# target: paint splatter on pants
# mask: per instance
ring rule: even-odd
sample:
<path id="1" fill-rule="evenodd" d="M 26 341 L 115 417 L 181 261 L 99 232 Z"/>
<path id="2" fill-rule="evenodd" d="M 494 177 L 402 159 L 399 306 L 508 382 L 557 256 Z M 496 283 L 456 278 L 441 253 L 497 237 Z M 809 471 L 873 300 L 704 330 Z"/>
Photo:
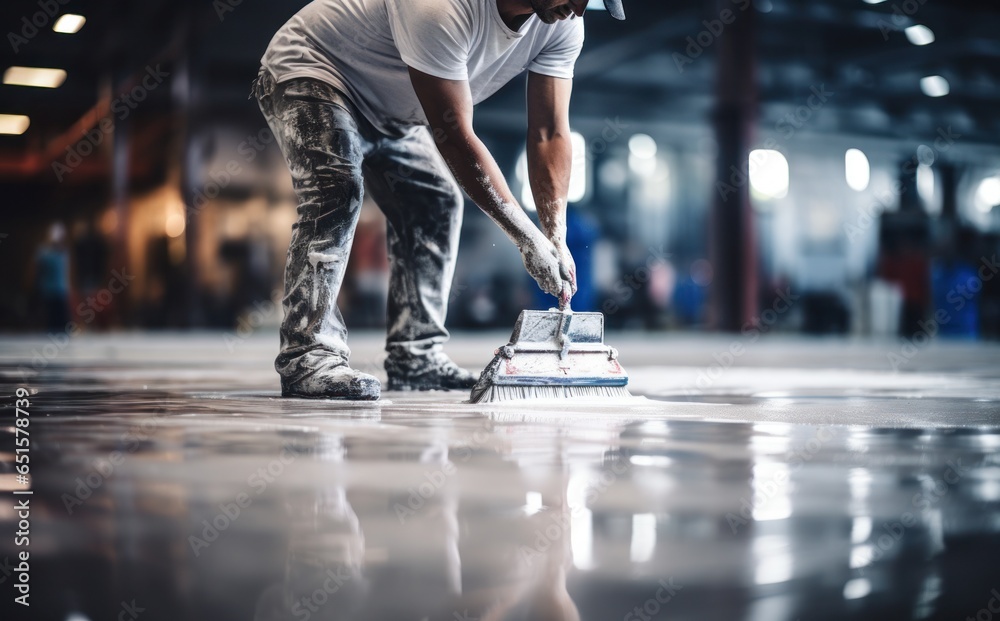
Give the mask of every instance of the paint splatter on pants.
<path id="1" fill-rule="evenodd" d="M 449 336 L 444 326 L 458 247 L 463 202 L 457 185 L 426 127 L 405 128 L 397 138 L 384 135 L 371 126 L 343 94 L 328 84 L 312 79 L 293 79 L 278 85 L 269 73 L 263 70 L 254 85 L 254 93 L 289 167 L 298 201 L 298 216 L 287 257 L 280 352 L 274 366 L 287 381 L 307 376 L 333 355 L 348 363 L 347 331 L 336 301 L 342 284 L 366 185 L 387 220 L 388 255 L 390 262 L 387 345 L 389 355 L 418 356 L 438 350 Z"/>

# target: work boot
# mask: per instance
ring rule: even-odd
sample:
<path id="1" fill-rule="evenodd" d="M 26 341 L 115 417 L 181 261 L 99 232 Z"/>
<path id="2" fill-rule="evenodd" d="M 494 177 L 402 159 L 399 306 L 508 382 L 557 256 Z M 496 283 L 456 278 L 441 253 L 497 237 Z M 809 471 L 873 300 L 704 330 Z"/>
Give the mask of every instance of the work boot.
<path id="1" fill-rule="evenodd" d="M 377 378 L 353 369 L 336 357 L 330 357 L 329 363 L 317 366 L 314 371 L 294 379 L 281 378 L 282 397 L 375 401 L 379 399 L 382 386 Z"/>
<path id="2" fill-rule="evenodd" d="M 438 348 L 424 353 L 416 354 L 404 350 L 392 349 L 385 363 L 385 368 L 388 375 L 388 390 L 395 391 L 420 390 L 469 390 L 478 380 L 474 374 L 458 366 Z"/>

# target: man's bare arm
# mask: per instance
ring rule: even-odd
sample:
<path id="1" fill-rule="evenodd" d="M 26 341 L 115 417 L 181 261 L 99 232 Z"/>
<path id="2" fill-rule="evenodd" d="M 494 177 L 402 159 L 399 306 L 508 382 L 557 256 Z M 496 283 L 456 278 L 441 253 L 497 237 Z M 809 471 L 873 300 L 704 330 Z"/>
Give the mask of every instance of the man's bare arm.
<path id="1" fill-rule="evenodd" d="M 576 267 L 566 245 L 566 211 L 573 157 L 569 119 L 569 106 L 572 89 L 572 80 L 552 77 L 531 72 L 528 77 L 527 100 L 528 117 L 527 150 L 529 178 L 542 230 L 548 239 L 556 246 L 564 272 L 563 276 L 571 285 L 573 294 L 576 290 Z"/>
<path id="2" fill-rule="evenodd" d="M 459 183 L 477 205 L 501 228 L 520 250 L 526 267 L 542 289 L 557 297 L 562 289 L 562 281 L 556 249 L 531 221 L 518 204 L 492 155 L 474 132 L 472 123 L 473 107 L 468 81 L 444 80 L 410 68 L 411 81 L 433 131 L 438 148 Z"/>

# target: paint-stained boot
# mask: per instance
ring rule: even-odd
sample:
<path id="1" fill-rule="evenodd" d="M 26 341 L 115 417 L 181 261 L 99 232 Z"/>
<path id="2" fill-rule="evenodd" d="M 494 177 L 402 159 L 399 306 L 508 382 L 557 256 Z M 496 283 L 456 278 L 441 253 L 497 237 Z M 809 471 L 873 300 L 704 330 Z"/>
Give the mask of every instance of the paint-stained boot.
<path id="1" fill-rule="evenodd" d="M 379 399 L 381 390 L 381 383 L 376 377 L 352 369 L 335 357 L 328 357 L 328 363 L 313 364 L 310 372 L 293 380 L 281 377 L 282 396 L 287 397 L 375 401 Z"/>
<path id="2" fill-rule="evenodd" d="M 423 390 L 469 390 L 476 382 L 476 376 L 471 372 L 458 366 L 438 348 L 433 348 L 428 351 L 416 353 L 405 349 L 391 348 L 385 366 L 388 377 L 388 389 L 394 391 Z"/>

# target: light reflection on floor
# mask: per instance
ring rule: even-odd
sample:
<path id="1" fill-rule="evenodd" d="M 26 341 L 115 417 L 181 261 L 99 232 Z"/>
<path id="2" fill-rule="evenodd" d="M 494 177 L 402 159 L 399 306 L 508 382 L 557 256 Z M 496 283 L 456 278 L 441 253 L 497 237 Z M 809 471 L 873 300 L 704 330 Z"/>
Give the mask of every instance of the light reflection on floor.
<path id="1" fill-rule="evenodd" d="M 217 335 L 84 338 L 34 373 L 31 352 L 45 342 L 7 339 L 0 350 L 4 394 L 12 395 L 25 370 L 32 390 L 33 619 L 115 619 L 133 600 L 142 620 L 424 619 L 449 620 L 830 619 L 963 619 L 986 607 L 1000 583 L 996 562 L 1000 541 L 1000 349 L 945 344 L 900 374 L 883 367 L 884 349 L 818 342 L 762 342 L 743 359 L 716 374 L 711 363 L 725 340 L 653 341 L 624 336 L 619 344 L 638 399 L 607 406 L 564 404 L 470 407 L 456 394 L 391 394 L 375 405 L 279 400 L 269 362 L 273 342 L 261 335 L 234 355 Z M 458 338 L 453 350 L 463 364 L 486 363 L 496 339 Z M 14 488 L 11 428 L 4 432 L 0 486 Z M 354 356 L 377 367 L 377 342 L 361 335 Z M 15 520 L 8 502 L 0 505 L 0 532 L 13 532 Z M 0 556 L 13 553 L 12 537 L 1 536 Z M 0 584 L 1 610 L 13 599 L 8 585 Z M 697 385 L 702 373 L 716 375 L 706 387 Z"/>

